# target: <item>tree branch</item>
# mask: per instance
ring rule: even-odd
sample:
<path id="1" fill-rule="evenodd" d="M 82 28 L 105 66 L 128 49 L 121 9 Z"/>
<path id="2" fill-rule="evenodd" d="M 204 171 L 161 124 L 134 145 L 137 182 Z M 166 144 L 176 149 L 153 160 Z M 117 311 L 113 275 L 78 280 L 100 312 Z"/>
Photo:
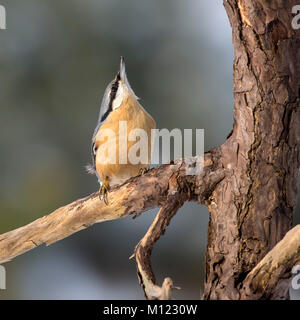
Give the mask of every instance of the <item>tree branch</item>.
<path id="1" fill-rule="evenodd" d="M 135 256 L 136 260 L 138 276 L 146 297 L 149 300 L 169 300 L 171 297 L 171 292 L 174 287 L 171 278 L 165 278 L 161 288 L 155 284 L 155 277 L 151 267 L 150 256 L 155 243 L 164 233 L 172 218 L 184 202 L 184 199 L 180 199 L 177 197 L 168 197 L 174 199 L 169 199 L 166 203 L 159 211 L 156 217 L 145 235 L 135 248 L 135 252 L 131 257 Z"/>
<path id="2" fill-rule="evenodd" d="M 200 156 L 183 161 L 177 160 L 172 164 L 159 166 L 151 170 L 144 175 L 132 178 L 122 185 L 114 188 L 109 193 L 108 198 L 109 204 L 105 205 L 99 198 L 99 193 L 97 192 L 69 204 L 56 210 L 50 214 L 38 219 L 27 225 L 4 234 L 0 235 L 0 263 L 8 261 L 44 243 L 49 245 L 91 225 L 104 221 L 116 219 L 134 214 L 138 216 L 143 212 L 156 207 L 162 207 L 146 235 L 136 248 L 137 265 L 143 287 L 147 298 L 165 299 L 170 297 L 170 291 L 172 287 L 171 279 L 166 278 L 162 287 L 155 286 L 155 279 L 150 264 L 150 255 L 154 244 L 165 230 L 172 217 L 185 201 L 198 201 L 206 205 L 215 187 L 225 176 L 226 172 L 220 162 L 220 152 L 217 148 L 204 155 L 204 167 L 201 173 L 197 175 L 186 175 L 187 170 L 192 169 L 201 161 Z"/>
<path id="3" fill-rule="evenodd" d="M 289 287 L 286 283 L 290 281 L 292 267 L 300 262 L 300 225 L 298 225 L 290 230 L 284 237 L 257 265 L 247 276 L 244 282 L 244 295 L 241 299 L 277 299 L 279 298 L 284 299 L 288 298 L 288 291 Z M 284 286 L 280 283 L 284 280 Z M 281 290 L 285 287 L 284 291 Z"/>

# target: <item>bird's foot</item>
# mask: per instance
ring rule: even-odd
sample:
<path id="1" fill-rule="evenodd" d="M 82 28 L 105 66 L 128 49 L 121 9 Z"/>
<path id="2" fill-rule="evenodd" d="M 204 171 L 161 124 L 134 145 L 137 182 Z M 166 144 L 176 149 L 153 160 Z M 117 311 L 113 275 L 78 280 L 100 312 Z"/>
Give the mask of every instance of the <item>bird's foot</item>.
<path id="1" fill-rule="evenodd" d="M 139 173 L 141 176 L 148 172 L 149 170 L 149 168 L 141 168 L 139 171 Z"/>
<path id="2" fill-rule="evenodd" d="M 109 182 L 106 178 L 106 180 L 104 180 L 101 184 L 99 192 L 99 197 L 102 202 L 102 199 L 107 206 L 108 204 L 108 192 L 110 188 Z"/>

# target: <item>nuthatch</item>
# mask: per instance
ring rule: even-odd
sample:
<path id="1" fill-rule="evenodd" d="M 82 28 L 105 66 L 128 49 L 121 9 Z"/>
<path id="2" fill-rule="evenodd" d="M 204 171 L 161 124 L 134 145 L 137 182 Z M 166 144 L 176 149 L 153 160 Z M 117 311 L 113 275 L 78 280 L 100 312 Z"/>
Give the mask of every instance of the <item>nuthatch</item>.
<path id="1" fill-rule="evenodd" d="M 92 138 L 92 155 L 93 165 L 87 170 L 97 175 L 100 186 L 100 197 L 107 205 L 107 193 L 112 186 L 121 184 L 131 177 L 136 176 L 148 170 L 151 160 L 151 148 L 153 140 L 151 138 L 151 130 L 156 128 L 156 124 L 153 119 L 140 104 L 128 81 L 126 76 L 124 59 L 121 56 L 120 69 L 115 78 L 106 88 L 101 104 L 98 122 Z M 128 155 L 130 148 L 136 143 L 133 141 L 128 141 L 128 137 L 131 131 L 137 129 L 142 129 L 146 132 L 148 141 L 146 161 L 138 163 L 130 163 L 128 159 Z M 110 156 L 109 152 L 104 152 L 102 147 L 104 143 L 115 147 L 116 153 L 115 162 L 109 161 Z M 125 132 L 120 129 L 120 125 L 126 121 L 126 127 Z M 111 130 L 115 134 L 111 136 L 105 135 L 106 130 Z"/>

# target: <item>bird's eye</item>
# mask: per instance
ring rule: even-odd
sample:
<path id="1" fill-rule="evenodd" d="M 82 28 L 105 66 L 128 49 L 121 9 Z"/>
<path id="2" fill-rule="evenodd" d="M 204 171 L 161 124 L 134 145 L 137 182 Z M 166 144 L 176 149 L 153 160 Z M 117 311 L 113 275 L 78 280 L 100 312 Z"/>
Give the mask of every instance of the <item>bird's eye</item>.
<path id="1" fill-rule="evenodd" d="M 115 92 L 113 93 L 117 92 L 118 87 L 115 85 L 113 85 L 111 89 L 111 92 Z"/>

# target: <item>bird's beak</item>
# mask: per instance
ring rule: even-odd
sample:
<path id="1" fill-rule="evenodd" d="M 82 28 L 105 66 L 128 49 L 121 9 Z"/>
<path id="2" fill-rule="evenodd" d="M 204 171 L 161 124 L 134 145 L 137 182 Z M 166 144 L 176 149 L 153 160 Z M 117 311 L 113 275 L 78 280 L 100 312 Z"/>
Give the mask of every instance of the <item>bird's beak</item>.
<path id="1" fill-rule="evenodd" d="M 121 56 L 120 65 L 120 69 L 118 73 L 119 80 L 127 87 L 127 91 L 134 95 L 137 100 L 138 98 L 133 91 L 128 81 L 125 68 L 125 62 L 123 56 Z"/>
<path id="2" fill-rule="evenodd" d="M 120 78 L 123 82 L 124 81 L 126 80 L 126 76 L 125 63 L 123 56 L 121 56 L 120 65 L 120 72 L 119 70 Z"/>

